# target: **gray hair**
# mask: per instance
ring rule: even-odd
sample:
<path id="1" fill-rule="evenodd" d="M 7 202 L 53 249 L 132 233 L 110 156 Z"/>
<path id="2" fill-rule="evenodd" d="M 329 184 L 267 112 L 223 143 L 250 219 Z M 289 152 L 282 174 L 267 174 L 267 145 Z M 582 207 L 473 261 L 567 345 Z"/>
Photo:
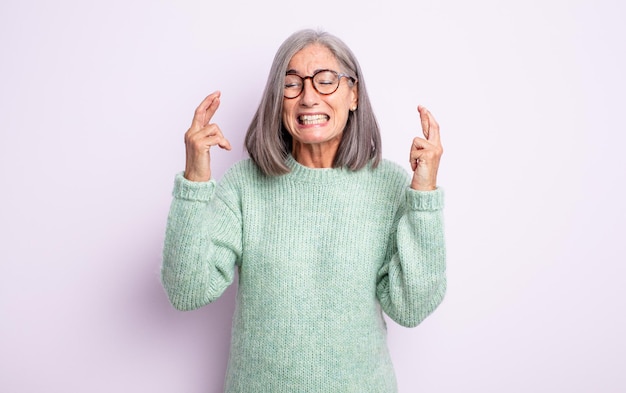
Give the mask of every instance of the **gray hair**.
<path id="1" fill-rule="evenodd" d="M 284 41 L 275 55 L 261 101 L 248 129 L 245 139 L 245 145 L 249 155 L 263 173 L 269 176 L 275 176 L 291 172 L 285 161 L 292 146 L 292 138 L 282 123 L 284 80 L 289 61 L 299 51 L 312 44 L 320 44 L 328 48 L 335 56 L 342 68 L 341 72 L 349 74 L 358 81 L 358 109 L 350 112 L 334 162 L 333 167 L 346 167 L 352 170 L 362 169 L 371 159 L 373 167 L 377 166 L 381 159 L 381 142 L 380 131 L 367 92 L 359 64 L 351 50 L 338 38 L 326 32 L 306 29 L 296 32 Z"/>

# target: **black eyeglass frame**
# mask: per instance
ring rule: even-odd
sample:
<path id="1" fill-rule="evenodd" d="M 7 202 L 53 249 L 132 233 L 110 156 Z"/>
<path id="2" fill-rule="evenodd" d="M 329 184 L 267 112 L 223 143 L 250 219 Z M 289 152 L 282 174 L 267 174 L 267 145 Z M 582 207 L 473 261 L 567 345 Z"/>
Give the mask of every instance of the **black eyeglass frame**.
<path id="1" fill-rule="evenodd" d="M 336 71 L 329 69 L 321 69 L 309 76 L 301 76 L 295 73 L 288 73 L 284 76 L 291 75 L 299 77 L 302 82 L 300 90 L 298 94 L 292 97 L 287 97 L 286 95 L 282 95 L 287 99 L 294 99 L 300 96 L 304 90 L 304 85 L 306 80 L 309 79 L 311 80 L 311 84 L 315 90 L 317 92 L 322 95 L 330 95 L 336 92 L 339 88 L 342 77 L 348 78 L 354 83 L 358 82 L 356 78 L 344 73 L 339 73 Z M 339 79 L 335 88 L 332 92 L 324 93 L 318 90 L 314 80 L 315 76 L 323 72 L 331 72 Z"/>

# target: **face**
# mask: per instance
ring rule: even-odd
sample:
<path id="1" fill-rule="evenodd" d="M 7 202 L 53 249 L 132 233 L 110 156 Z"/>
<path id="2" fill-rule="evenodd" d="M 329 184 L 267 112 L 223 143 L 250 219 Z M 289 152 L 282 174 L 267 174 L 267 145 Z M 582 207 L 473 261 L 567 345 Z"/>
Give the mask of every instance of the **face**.
<path id="1" fill-rule="evenodd" d="M 315 90 L 310 79 L 305 80 L 302 93 L 296 98 L 289 99 L 283 98 L 283 109 L 282 118 L 284 126 L 292 136 L 295 148 L 302 145 L 321 145 L 337 148 L 347 121 L 350 109 L 356 108 L 358 95 L 357 84 L 351 85 L 349 78 L 341 78 L 338 89 L 331 95 L 322 95 Z M 342 72 L 338 61 L 329 49 L 319 44 L 312 44 L 297 52 L 290 61 L 287 68 L 287 73 L 295 73 L 302 77 L 313 75 L 318 70 L 327 69 Z"/>

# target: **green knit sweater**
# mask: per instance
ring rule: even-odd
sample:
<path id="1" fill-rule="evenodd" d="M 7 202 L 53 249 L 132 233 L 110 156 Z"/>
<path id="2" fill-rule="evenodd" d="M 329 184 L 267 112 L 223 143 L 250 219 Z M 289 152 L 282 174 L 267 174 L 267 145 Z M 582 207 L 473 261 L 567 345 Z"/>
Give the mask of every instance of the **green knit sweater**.
<path id="1" fill-rule="evenodd" d="M 300 165 L 290 155 L 286 160 L 293 171 L 283 176 L 265 177 L 251 160 L 244 160 L 234 165 L 220 182 L 193 183 L 178 175 L 175 180 L 174 195 L 167 226 L 162 271 L 162 281 L 172 303 L 178 310 L 196 309 L 217 299 L 233 281 L 237 269 L 239 282 L 225 392 L 275 393 L 396 392 L 396 381 L 386 342 L 386 328 L 381 309 L 400 325 L 416 326 L 440 304 L 445 292 L 445 250 L 442 216 L 443 196 L 441 190 L 418 192 L 409 188 L 409 176 L 402 167 L 385 160 L 375 169 L 368 167 L 358 171 L 343 169 L 313 169 Z"/>

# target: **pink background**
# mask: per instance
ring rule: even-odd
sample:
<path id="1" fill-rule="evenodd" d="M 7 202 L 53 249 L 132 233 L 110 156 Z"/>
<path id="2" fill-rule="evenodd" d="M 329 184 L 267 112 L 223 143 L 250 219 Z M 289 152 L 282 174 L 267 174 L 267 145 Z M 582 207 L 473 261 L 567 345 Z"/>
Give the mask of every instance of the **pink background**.
<path id="1" fill-rule="evenodd" d="M 199 101 L 214 89 L 222 90 L 222 106 L 215 118 L 234 145 L 232 153 L 215 153 L 214 170 L 218 178 L 243 155 L 242 136 L 257 104 L 276 48 L 293 30 L 319 26 L 343 38 L 359 57 L 383 132 L 384 156 L 407 166 L 410 139 L 420 131 L 415 105 L 428 105 L 441 124 L 445 151 L 439 178 L 447 193 L 446 226 L 449 249 L 449 290 L 443 305 L 417 329 L 404 329 L 390 322 L 389 342 L 402 392 L 626 392 L 625 355 L 626 167 L 624 163 L 626 87 L 626 6 L 621 1 L 495 1 L 429 0 L 417 2 L 320 1 L 305 4 L 275 0 L 254 3 L 161 0 L 33 1 L 3 0 L 0 6 L 0 332 L 0 392 L 220 392 L 225 371 L 235 287 L 214 304 L 190 313 L 177 312 L 170 306 L 159 281 L 161 251 L 174 174 L 184 166 L 183 134 Z"/>

